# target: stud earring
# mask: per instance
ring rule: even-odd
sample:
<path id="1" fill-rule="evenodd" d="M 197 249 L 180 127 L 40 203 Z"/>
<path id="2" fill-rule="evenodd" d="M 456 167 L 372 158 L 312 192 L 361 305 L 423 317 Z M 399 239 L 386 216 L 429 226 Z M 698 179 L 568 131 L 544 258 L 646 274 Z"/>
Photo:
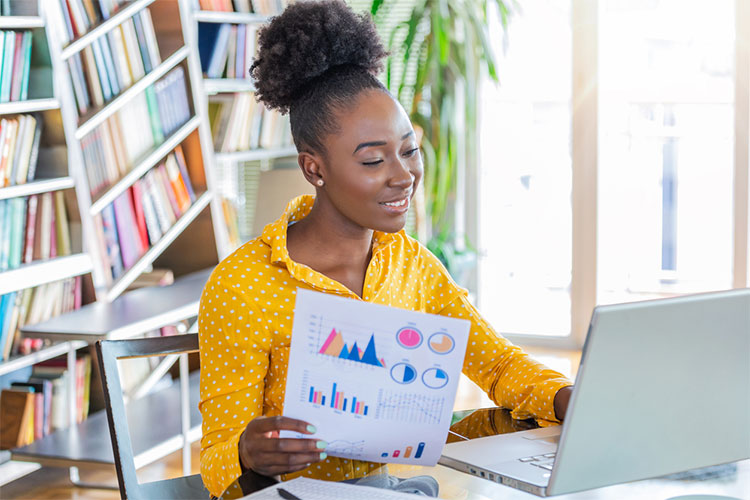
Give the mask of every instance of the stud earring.
<path id="1" fill-rule="evenodd" d="M 320 188 L 321 187 L 324 185 L 324 181 L 322 179 L 318 179 L 320 180 L 317 180 L 317 184 Z"/>

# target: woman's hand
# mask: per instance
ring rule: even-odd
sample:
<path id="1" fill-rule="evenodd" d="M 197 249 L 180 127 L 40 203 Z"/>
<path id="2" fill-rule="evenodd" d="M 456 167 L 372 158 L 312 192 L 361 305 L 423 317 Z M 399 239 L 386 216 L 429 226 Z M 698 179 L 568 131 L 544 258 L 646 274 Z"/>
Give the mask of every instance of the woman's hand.
<path id="1" fill-rule="evenodd" d="M 242 434 L 239 441 L 239 454 L 241 463 L 244 468 L 251 469 L 262 475 L 271 476 L 299 471 L 307 467 L 312 463 L 325 459 L 328 455 L 322 451 L 327 446 L 327 442 L 314 439 L 307 439 L 279 438 L 279 431 L 284 430 L 294 431 L 305 434 L 311 434 L 317 431 L 315 427 L 303 421 L 281 416 L 274 417 L 258 417 L 249 422 Z"/>
<path id="2" fill-rule="evenodd" d="M 553 401 L 553 405 L 557 420 L 564 420 L 566 415 L 569 402 L 571 396 L 573 391 L 573 386 L 567 386 L 560 389 L 556 394 Z"/>

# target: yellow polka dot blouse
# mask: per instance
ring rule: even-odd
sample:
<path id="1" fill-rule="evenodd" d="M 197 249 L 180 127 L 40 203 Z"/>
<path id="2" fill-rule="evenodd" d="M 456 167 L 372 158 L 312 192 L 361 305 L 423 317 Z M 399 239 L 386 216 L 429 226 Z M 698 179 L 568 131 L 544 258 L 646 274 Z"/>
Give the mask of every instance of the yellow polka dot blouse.
<path id="1" fill-rule="evenodd" d="M 259 415 L 274 416 L 282 413 L 296 289 L 309 289 L 406 309 L 468 319 L 472 323 L 463 372 L 487 392 L 498 405 L 511 409 L 515 418 L 537 418 L 542 424 L 556 422 L 552 401 L 558 389 L 571 384 L 567 379 L 537 362 L 495 332 L 468 301 L 466 291 L 455 284 L 437 258 L 405 233 L 374 233 L 372 258 L 368 267 L 361 298 L 341 284 L 289 258 L 286 245 L 287 226 L 306 216 L 312 207 L 313 196 L 304 196 L 292 200 L 279 220 L 266 226 L 261 236 L 246 243 L 217 266 L 206 285 L 200 302 L 199 323 L 201 372 L 199 405 L 203 420 L 203 434 L 201 442 L 201 473 L 208 491 L 217 496 L 242 473 L 238 453 L 238 440 L 248 422 Z M 367 475 L 381 468 L 380 464 L 330 457 L 284 479 L 300 475 L 327 480 L 343 480 Z"/>

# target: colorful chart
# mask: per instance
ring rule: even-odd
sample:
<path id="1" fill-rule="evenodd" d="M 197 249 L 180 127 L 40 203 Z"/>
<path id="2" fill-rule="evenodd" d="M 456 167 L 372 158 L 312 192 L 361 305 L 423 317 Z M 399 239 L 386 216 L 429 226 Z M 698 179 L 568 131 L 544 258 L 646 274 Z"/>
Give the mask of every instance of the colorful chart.
<path id="1" fill-rule="evenodd" d="M 337 391 L 337 383 L 333 382 L 332 391 L 328 398 L 320 391 L 316 391 L 315 387 L 311 385 L 309 391 L 308 402 L 314 404 L 339 410 L 346 413 L 367 416 L 369 408 L 363 401 L 357 401 L 356 397 L 345 398 L 343 391 Z"/>
<path id="2" fill-rule="evenodd" d="M 347 359 L 353 361 L 380 367 L 385 367 L 385 361 L 377 356 L 374 338 L 374 334 L 370 336 L 367 346 L 363 352 L 356 344 L 356 341 L 350 349 L 345 342 L 341 334 L 334 329 L 332 329 L 328 337 L 318 352 L 318 353 L 342 359 Z"/>
<path id="3" fill-rule="evenodd" d="M 399 330 L 396 335 L 398 343 L 403 347 L 407 349 L 415 349 L 421 345 L 423 338 L 422 334 L 416 328 L 410 327 L 404 327 Z"/>
<path id="4" fill-rule="evenodd" d="M 390 452 L 385 452 L 381 453 L 381 458 L 386 458 L 390 456 L 394 458 L 410 458 L 419 459 L 424 452 L 425 446 L 425 442 L 420 442 L 417 446 L 415 452 L 413 446 L 406 446 L 403 450 L 399 449 L 394 450 Z"/>
<path id="5" fill-rule="evenodd" d="M 428 342 L 430 349 L 434 352 L 438 354 L 448 354 L 454 349 L 455 343 L 453 339 L 449 334 L 439 332 L 431 335 Z"/>
<path id="6" fill-rule="evenodd" d="M 437 368 L 430 368 L 424 372 L 422 376 L 422 380 L 425 386 L 434 389 L 439 389 L 443 387 L 447 384 L 449 379 L 447 374 L 444 370 Z"/>
<path id="7" fill-rule="evenodd" d="M 398 363 L 392 367 L 390 372 L 392 379 L 396 382 L 400 384 L 408 384 L 414 381 L 417 377 L 417 373 L 414 367 L 407 363 Z"/>

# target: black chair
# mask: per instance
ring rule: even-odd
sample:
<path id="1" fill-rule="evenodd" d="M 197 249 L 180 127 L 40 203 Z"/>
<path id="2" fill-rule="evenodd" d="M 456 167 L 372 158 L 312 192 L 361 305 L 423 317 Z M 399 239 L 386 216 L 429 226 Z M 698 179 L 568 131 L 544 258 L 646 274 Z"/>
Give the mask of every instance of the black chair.
<path id="1" fill-rule="evenodd" d="M 187 334 L 174 336 L 137 339 L 97 341 L 96 345 L 103 386 L 115 464 L 122 499 L 210 499 L 210 494 L 206 489 L 199 474 L 171 479 L 139 484 L 136 474 L 136 470 L 117 363 L 118 359 L 173 355 L 198 351 L 198 334 Z M 187 384 L 187 364 L 181 374 L 181 383 Z M 183 426 L 187 425 L 183 417 Z"/>

